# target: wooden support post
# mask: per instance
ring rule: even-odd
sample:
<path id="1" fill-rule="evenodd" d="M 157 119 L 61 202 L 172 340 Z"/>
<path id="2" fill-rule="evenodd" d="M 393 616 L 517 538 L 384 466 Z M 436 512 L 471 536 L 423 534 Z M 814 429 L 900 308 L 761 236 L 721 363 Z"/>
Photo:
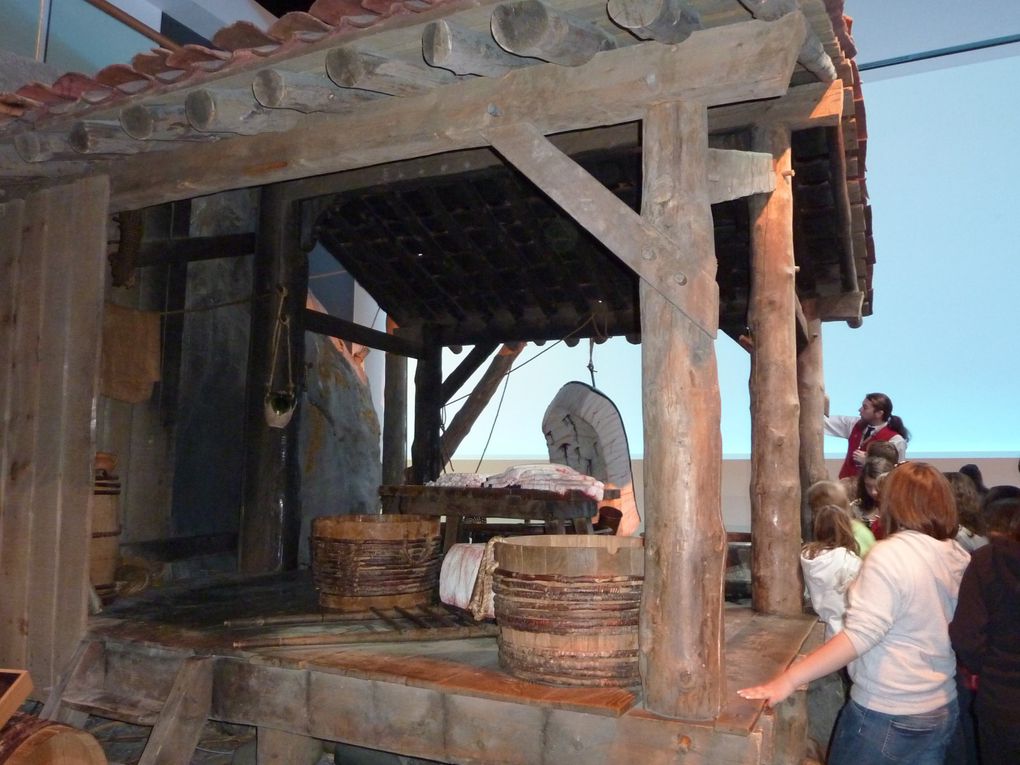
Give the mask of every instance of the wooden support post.
<path id="1" fill-rule="evenodd" d="M 404 483 L 407 458 L 407 360 L 405 356 L 387 352 L 385 359 L 384 403 L 382 445 L 382 484 L 391 485 Z M 396 326 L 392 319 L 387 318 L 387 330 L 391 335 Z"/>
<path id="2" fill-rule="evenodd" d="M 505 344 L 492 359 L 486 371 L 446 429 L 441 440 L 441 452 L 444 465 L 450 460 L 463 439 L 469 432 L 474 423 L 512 367 L 513 363 L 526 345 L 524 342 Z"/>
<path id="3" fill-rule="evenodd" d="M 748 314 L 753 340 L 750 387 L 752 426 L 751 489 L 752 571 L 752 603 L 758 612 L 791 615 L 802 612 L 802 587 L 799 570 L 800 526 L 799 426 L 800 410 L 797 396 L 795 324 L 795 271 L 793 241 L 793 212 L 790 131 L 786 126 L 756 127 L 753 132 L 754 149 L 773 153 L 776 176 L 775 190 L 768 196 L 761 195 L 751 198 L 750 210 L 753 223 L 751 247 L 751 288 Z"/>
<path id="4" fill-rule="evenodd" d="M 807 343 L 797 356 L 797 380 L 800 405 L 800 421 L 799 425 L 800 441 L 799 459 L 802 497 L 801 512 L 801 531 L 803 540 L 811 538 L 812 525 L 809 508 L 806 501 L 806 490 L 814 483 L 828 478 L 824 457 L 823 430 L 824 400 L 825 394 L 823 368 L 823 354 L 821 322 L 814 299 L 802 303 L 803 312 L 808 326 Z"/>
<path id="5" fill-rule="evenodd" d="M 640 622 L 641 672 L 646 708 L 662 716 L 689 719 L 713 719 L 719 712 L 725 680 L 722 651 L 725 534 L 721 514 L 721 462 L 720 401 L 714 341 L 643 280 L 640 286 L 641 313 L 646 527 L 646 563 Z M 642 216 L 667 233 L 706 272 L 715 273 L 713 226 L 707 183 L 707 115 L 703 105 L 682 103 L 656 105 L 644 120 Z"/>
<path id="6" fill-rule="evenodd" d="M 425 326 L 422 333 L 422 354 L 418 360 L 415 375 L 415 398 L 414 435 L 411 448 L 412 468 L 412 483 L 423 484 L 438 477 L 443 467 L 440 442 L 442 396 L 442 347 L 435 340 L 436 328 Z"/>
<path id="7" fill-rule="evenodd" d="M 248 373 L 245 437 L 245 470 L 239 544 L 239 566 L 242 573 L 252 574 L 286 570 L 296 567 L 301 518 L 298 449 L 299 410 L 284 427 L 271 427 L 266 419 L 267 393 L 288 390 L 291 383 L 295 404 L 300 401 L 304 378 L 304 328 L 301 320 L 307 295 L 308 278 L 307 259 L 299 247 L 299 222 L 295 203 L 286 203 L 279 185 L 264 188 L 260 201 L 259 226 L 254 268 L 251 337 Z M 278 327 L 278 316 L 286 320 L 286 324 Z"/>

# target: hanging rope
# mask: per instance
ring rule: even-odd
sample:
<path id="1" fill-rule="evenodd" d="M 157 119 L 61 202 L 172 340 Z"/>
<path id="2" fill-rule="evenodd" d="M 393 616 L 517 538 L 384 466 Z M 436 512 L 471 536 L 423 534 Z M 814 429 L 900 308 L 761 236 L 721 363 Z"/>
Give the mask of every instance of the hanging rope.
<path id="1" fill-rule="evenodd" d="M 270 427 L 283 428 L 289 423 L 296 405 L 295 387 L 293 379 L 293 366 L 289 325 L 289 318 L 283 313 L 288 292 L 284 286 L 278 285 L 279 300 L 277 313 L 274 324 L 270 358 L 270 372 L 266 387 L 265 412 L 267 423 Z M 281 341 L 281 335 L 286 346 L 287 364 L 287 377 L 286 386 L 281 389 L 274 386 L 278 366 Z"/>
<path id="2" fill-rule="evenodd" d="M 596 370 L 594 366 L 593 356 L 594 352 L 595 340 L 594 338 L 589 338 L 589 359 L 587 367 L 591 377 L 591 382 L 592 388 L 596 388 L 595 377 Z"/>

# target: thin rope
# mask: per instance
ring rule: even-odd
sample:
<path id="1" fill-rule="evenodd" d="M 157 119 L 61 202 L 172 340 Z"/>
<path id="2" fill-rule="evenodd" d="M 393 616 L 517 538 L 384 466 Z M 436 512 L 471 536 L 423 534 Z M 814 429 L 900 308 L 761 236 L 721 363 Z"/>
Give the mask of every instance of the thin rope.
<path id="1" fill-rule="evenodd" d="M 499 416 L 508 385 L 509 379 L 509 371 L 504 377 L 504 383 L 502 392 L 498 403 L 496 412 L 486 441 L 474 472 L 478 472 L 484 459 L 486 453 L 491 441 Z"/>

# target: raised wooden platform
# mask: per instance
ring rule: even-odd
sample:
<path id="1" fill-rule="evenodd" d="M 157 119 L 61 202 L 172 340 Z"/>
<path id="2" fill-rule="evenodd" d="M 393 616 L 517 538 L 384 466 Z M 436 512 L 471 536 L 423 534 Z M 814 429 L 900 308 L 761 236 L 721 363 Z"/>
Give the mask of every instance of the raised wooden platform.
<path id="1" fill-rule="evenodd" d="M 517 680 L 499 668 L 492 625 L 476 625 L 478 636 L 449 640 L 441 629 L 473 627 L 441 609 L 434 612 L 437 639 L 428 640 L 429 616 L 380 613 L 342 620 L 318 611 L 309 575 L 302 573 L 244 581 L 229 581 L 188 589 L 157 591 L 117 604 L 93 620 L 76 669 L 48 707 L 53 715 L 73 710 L 160 726 L 158 710 L 182 694 L 182 672 L 190 684 L 205 676 L 209 689 L 207 717 L 308 738 L 333 740 L 446 762 L 519 765 L 552 764 L 676 763 L 681 752 L 685 763 L 752 764 L 782 762 L 803 719 L 803 699 L 792 702 L 786 712 L 762 715 L 762 704 L 741 699 L 735 689 L 764 680 L 795 657 L 815 624 L 815 619 L 766 617 L 735 606 L 726 611 L 727 704 L 717 721 L 707 722 L 667 720 L 643 709 L 638 689 L 559 688 Z M 241 648 L 257 641 L 305 635 L 334 636 L 338 644 Z M 359 644 L 348 641 L 358 633 L 371 635 L 370 642 Z M 399 637 L 402 630 L 423 633 L 413 642 Z M 395 641 L 380 642 L 387 630 Z"/>

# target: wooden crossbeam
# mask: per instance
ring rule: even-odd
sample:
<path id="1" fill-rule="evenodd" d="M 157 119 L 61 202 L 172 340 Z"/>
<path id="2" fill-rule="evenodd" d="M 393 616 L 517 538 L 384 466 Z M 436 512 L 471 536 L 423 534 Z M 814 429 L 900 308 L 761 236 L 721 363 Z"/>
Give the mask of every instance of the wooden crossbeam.
<path id="1" fill-rule="evenodd" d="M 791 14 L 774 22 L 752 21 L 701 31 L 675 46 L 646 43 L 600 53 L 582 67 L 539 65 L 513 70 L 499 79 L 472 78 L 409 99 L 390 98 L 368 103 L 348 114 L 305 114 L 293 129 L 241 138 L 236 151 L 226 152 L 220 146 L 199 144 L 168 152 L 157 167 L 148 158 L 128 158 L 110 167 L 113 212 L 235 188 L 258 185 L 486 145 L 482 132 L 492 123 L 494 110 L 503 115 L 501 122 L 528 119 L 545 134 L 624 123 L 641 119 L 650 102 L 688 98 L 709 106 L 775 97 L 786 92 L 806 25 L 801 14 Z M 734 59 L 731 52 L 738 49 L 743 53 Z"/>
<path id="2" fill-rule="evenodd" d="M 357 343 L 375 349 L 407 357 L 418 358 L 421 354 L 420 346 L 399 336 L 382 332 L 327 314 L 309 309 L 305 309 L 303 316 L 305 331 L 322 334 Z"/>
<path id="3" fill-rule="evenodd" d="M 759 193 L 769 193 L 775 188 L 775 180 L 771 157 L 768 153 L 715 149 L 709 149 L 708 154 L 708 193 L 712 204 L 740 198 Z"/>
<path id="4" fill-rule="evenodd" d="M 651 286 L 711 337 L 715 337 L 718 325 L 718 287 L 714 274 L 703 270 L 669 237 L 620 200 L 579 165 L 549 142 L 538 129 L 526 122 L 491 129 L 487 134 L 494 148 Z"/>

